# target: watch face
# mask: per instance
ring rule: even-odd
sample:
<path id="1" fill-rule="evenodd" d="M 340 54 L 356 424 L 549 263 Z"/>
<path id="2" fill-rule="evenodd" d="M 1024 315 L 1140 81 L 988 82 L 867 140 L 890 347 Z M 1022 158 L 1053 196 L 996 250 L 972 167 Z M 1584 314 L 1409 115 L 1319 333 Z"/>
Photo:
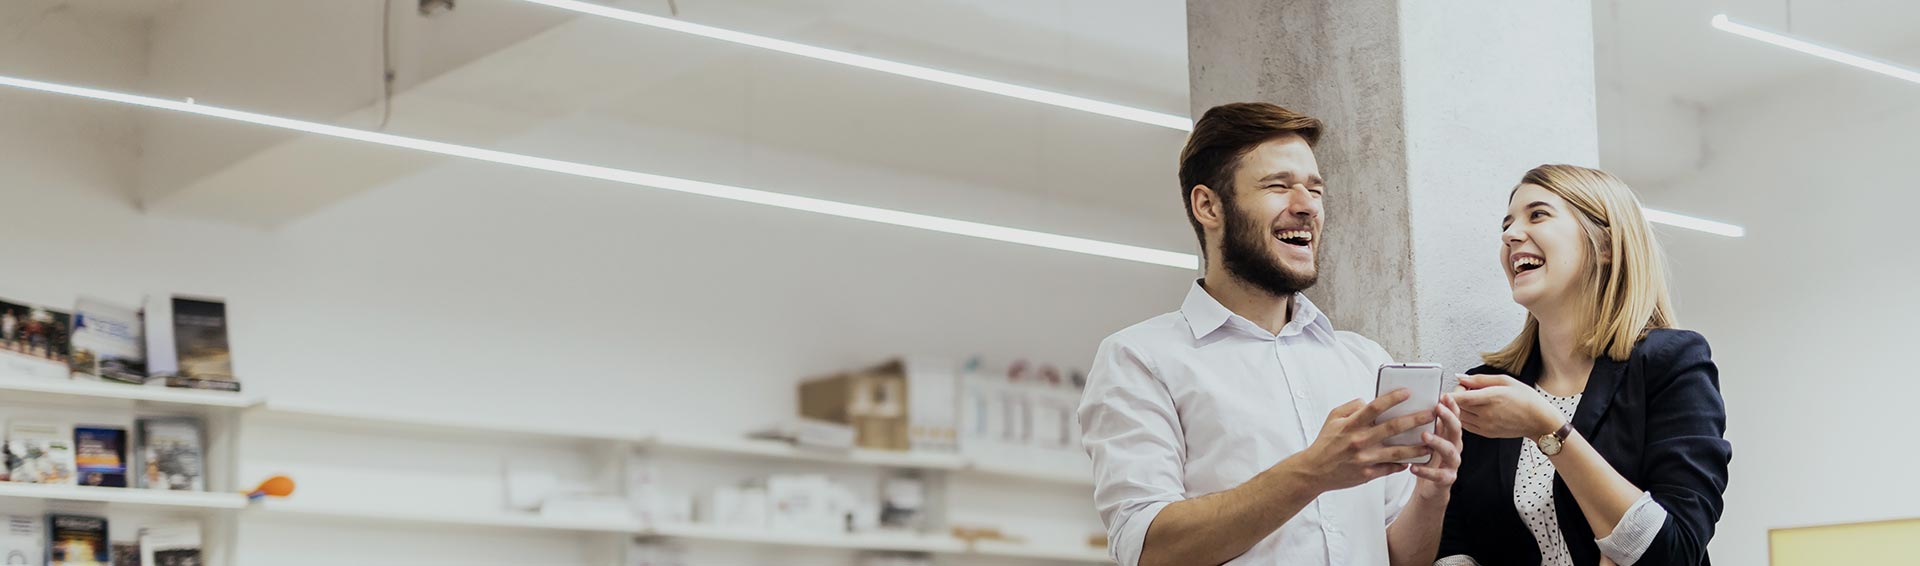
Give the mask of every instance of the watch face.
<path id="1" fill-rule="evenodd" d="M 1548 456 L 1557 455 L 1561 449 L 1561 441 L 1555 434 L 1549 434 L 1538 439 L 1537 442 L 1542 453 Z"/>

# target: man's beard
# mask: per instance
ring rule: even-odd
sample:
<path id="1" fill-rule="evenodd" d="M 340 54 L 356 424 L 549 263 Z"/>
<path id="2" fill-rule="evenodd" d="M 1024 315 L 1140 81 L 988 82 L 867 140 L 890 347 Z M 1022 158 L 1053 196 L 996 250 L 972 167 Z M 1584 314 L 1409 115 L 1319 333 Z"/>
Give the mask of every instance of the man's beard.
<path id="1" fill-rule="evenodd" d="M 1313 255 L 1313 265 L 1310 271 L 1302 273 L 1285 266 L 1269 250 L 1275 234 L 1270 226 L 1246 218 L 1230 199 L 1223 202 L 1225 214 L 1225 237 L 1222 243 L 1221 260 L 1229 273 L 1278 297 L 1287 297 L 1311 287 L 1317 282 L 1317 249 Z"/>

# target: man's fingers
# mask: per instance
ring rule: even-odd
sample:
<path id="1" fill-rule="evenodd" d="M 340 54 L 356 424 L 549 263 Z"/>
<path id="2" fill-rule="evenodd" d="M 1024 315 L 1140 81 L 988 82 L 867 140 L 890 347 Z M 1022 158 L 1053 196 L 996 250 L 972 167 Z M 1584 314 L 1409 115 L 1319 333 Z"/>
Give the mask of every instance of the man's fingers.
<path id="1" fill-rule="evenodd" d="M 1431 454 L 1431 449 L 1423 445 L 1415 445 L 1411 446 L 1390 446 L 1363 452 L 1360 456 L 1360 461 L 1370 463 L 1390 463 L 1402 460 L 1414 459 Z"/>
<path id="2" fill-rule="evenodd" d="M 1368 442 L 1378 442 L 1396 434 L 1402 433 L 1427 424 L 1433 422 L 1436 416 L 1434 412 L 1421 412 L 1393 419 L 1369 429 L 1363 438 Z"/>
<path id="3" fill-rule="evenodd" d="M 1394 406 L 1408 399 L 1412 393 L 1403 388 L 1392 391 L 1373 400 L 1357 411 L 1353 416 L 1354 421 L 1370 425 L 1378 416 Z"/>
<path id="4" fill-rule="evenodd" d="M 1377 478 L 1382 477 L 1408 469 L 1410 465 L 1390 462 L 1369 465 L 1367 469 L 1367 476 L 1371 478 Z"/>
<path id="5" fill-rule="evenodd" d="M 1339 419 L 1344 418 L 1356 411 L 1362 406 L 1362 401 L 1356 398 L 1334 408 L 1329 414 L 1325 421 L 1328 425 Z"/>

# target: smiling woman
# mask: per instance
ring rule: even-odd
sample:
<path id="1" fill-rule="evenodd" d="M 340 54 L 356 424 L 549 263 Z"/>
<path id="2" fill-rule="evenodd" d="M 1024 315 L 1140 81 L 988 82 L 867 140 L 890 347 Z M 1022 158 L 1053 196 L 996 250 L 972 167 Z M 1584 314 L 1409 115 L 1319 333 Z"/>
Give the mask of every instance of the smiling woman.
<path id="1" fill-rule="evenodd" d="M 1482 356 L 1487 363 L 1459 379 L 1464 391 L 1454 393 L 1464 428 L 1463 458 L 1447 515 L 1440 552 L 1446 563 L 1541 564 L 1552 566 L 1707 564 L 1706 546 L 1721 515 L 1732 446 L 1724 439 L 1725 411 L 1707 342 L 1697 333 L 1674 329 L 1663 255 L 1634 194 L 1622 181 L 1602 171 L 1566 165 L 1546 165 L 1528 172 L 1513 192 L 1502 227 L 1500 259 L 1515 301 L 1529 310 L 1525 330 L 1503 349 Z"/>

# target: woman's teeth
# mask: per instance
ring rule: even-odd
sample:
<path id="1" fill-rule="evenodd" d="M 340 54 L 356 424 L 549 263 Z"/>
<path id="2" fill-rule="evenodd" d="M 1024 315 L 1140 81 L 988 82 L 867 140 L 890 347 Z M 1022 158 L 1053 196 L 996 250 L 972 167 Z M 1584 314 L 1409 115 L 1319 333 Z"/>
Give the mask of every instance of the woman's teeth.
<path id="1" fill-rule="evenodd" d="M 1527 271 L 1530 268 L 1534 268 L 1544 266 L 1544 260 L 1539 258 L 1531 257 L 1523 257 L 1513 261 L 1512 265 L 1515 272 Z"/>

